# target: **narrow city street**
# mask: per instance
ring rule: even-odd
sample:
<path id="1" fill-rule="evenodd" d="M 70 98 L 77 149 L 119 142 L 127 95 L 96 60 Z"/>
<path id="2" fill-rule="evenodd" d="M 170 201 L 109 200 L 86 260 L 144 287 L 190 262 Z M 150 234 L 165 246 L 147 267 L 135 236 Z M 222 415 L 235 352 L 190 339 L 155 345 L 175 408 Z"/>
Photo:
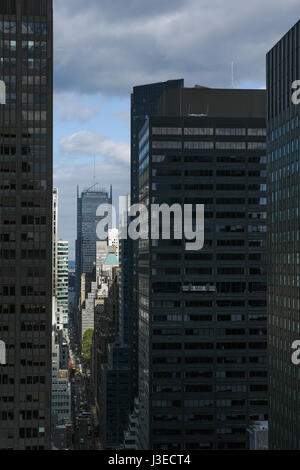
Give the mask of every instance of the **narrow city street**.
<path id="1" fill-rule="evenodd" d="M 83 370 L 82 366 L 79 345 L 75 331 L 71 326 L 70 331 L 70 341 L 71 379 L 72 420 L 74 433 L 73 436 L 73 450 L 91 450 L 95 448 L 94 429 L 93 417 L 91 409 L 91 405 L 89 397 L 89 380 L 87 375 Z"/>

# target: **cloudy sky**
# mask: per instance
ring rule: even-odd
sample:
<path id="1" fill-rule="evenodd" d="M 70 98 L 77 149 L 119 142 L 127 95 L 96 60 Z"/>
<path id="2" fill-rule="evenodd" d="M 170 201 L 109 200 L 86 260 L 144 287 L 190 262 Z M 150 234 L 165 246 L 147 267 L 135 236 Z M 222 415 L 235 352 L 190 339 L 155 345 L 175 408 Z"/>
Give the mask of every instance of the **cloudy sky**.
<path id="1" fill-rule="evenodd" d="M 248 2 L 237 0 L 87 0 L 54 0 L 55 42 L 54 151 L 54 183 L 59 189 L 60 196 L 59 215 L 59 236 L 70 241 L 70 259 L 74 259 L 74 242 L 76 231 L 76 191 L 77 183 L 83 189 L 93 185 L 94 157 L 96 161 L 96 180 L 104 187 L 112 183 L 115 198 L 129 192 L 130 93 L 133 86 L 148 83 L 184 77 L 186 86 L 203 85 L 217 87 L 232 87 L 232 61 L 234 65 L 234 86 L 238 88 L 261 88 L 265 86 L 265 54 L 300 17 L 299 0 L 252 0 Z"/>

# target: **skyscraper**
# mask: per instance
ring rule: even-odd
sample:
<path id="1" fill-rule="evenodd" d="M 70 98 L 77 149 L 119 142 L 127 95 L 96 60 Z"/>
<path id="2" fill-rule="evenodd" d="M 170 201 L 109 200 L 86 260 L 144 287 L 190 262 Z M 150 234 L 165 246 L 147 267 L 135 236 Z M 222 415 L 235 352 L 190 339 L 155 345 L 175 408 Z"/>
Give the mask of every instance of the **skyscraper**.
<path id="1" fill-rule="evenodd" d="M 299 20 L 267 54 L 267 122 L 268 162 L 268 328 L 270 401 L 269 444 L 271 449 L 299 449 L 300 436 L 299 415 L 300 395 L 299 366 L 292 364 L 292 342 L 300 339 L 299 297 L 300 275 L 300 253 L 299 232 L 300 226 L 299 201 L 299 105 L 292 104 L 292 81 L 300 79 L 300 56 L 299 52 L 300 34 L 300 22 Z"/>
<path id="2" fill-rule="evenodd" d="M 0 256 L 0 334 L 7 347 L 7 364 L 0 367 L 0 449 L 48 449 L 50 444 L 51 377 L 52 271 L 52 99 L 53 95 L 52 78 L 52 51 L 53 47 L 52 0 L 10 0 L 0 2 L 0 79 L 5 82 L 7 90 L 7 104 L 0 106 L 0 235 L 1 239 Z"/>
<path id="3" fill-rule="evenodd" d="M 51 410 L 52 416 L 51 420 L 52 434 L 52 442 L 56 427 L 60 424 L 71 423 L 71 386 L 68 367 L 69 367 L 69 360 L 64 360 L 65 342 L 62 329 L 58 329 L 57 318 L 57 303 L 54 297 L 53 302 L 52 331 L 52 386 L 51 393 L 52 397 Z"/>
<path id="4" fill-rule="evenodd" d="M 109 193 L 103 189 L 98 189 L 96 184 L 94 186 L 77 195 L 77 229 L 76 252 L 76 289 L 77 297 L 80 297 L 81 276 L 83 273 L 90 274 L 95 270 L 96 262 L 96 242 L 98 238 L 96 233 L 97 225 L 105 216 L 96 216 L 98 207 L 102 204 L 112 204 L 112 187 Z M 107 230 L 111 228 L 111 210 L 109 211 L 110 221 Z"/>
<path id="5" fill-rule="evenodd" d="M 116 256 L 118 260 L 119 258 L 119 233 L 118 229 L 114 228 L 109 230 L 109 246 L 111 246 L 115 247 L 116 251 Z"/>
<path id="6" fill-rule="evenodd" d="M 116 449 L 123 443 L 124 433 L 127 429 L 131 407 L 131 389 L 132 377 L 130 363 L 130 297 L 131 293 L 130 284 L 130 240 L 120 238 L 120 245 L 118 238 L 120 270 L 109 285 L 107 298 L 104 302 L 104 310 L 113 328 L 107 328 L 107 332 L 113 332 L 107 335 L 110 342 L 107 347 L 107 364 L 103 364 L 101 378 L 98 382 L 99 388 L 96 392 L 96 407 L 99 417 L 100 442 L 102 448 L 111 449 Z M 103 335 L 105 328 L 105 323 L 101 320 L 102 312 L 98 309 L 95 318 L 94 343 L 99 342 L 99 331 Z M 127 228 L 127 214 L 120 210 L 120 236 Z M 128 195 L 123 201 L 124 205 L 123 210 L 128 211 L 130 203 L 130 199 Z M 110 305 L 110 312 L 106 309 Z M 116 321 L 116 312 L 119 317 Z M 114 341 L 112 344 L 111 335 Z M 98 354 L 98 364 L 100 358 Z"/>
<path id="7" fill-rule="evenodd" d="M 68 241 L 58 240 L 57 245 L 57 287 L 56 291 L 57 303 L 57 323 L 59 328 L 63 330 L 66 335 L 68 332 L 69 310 L 68 291 Z"/>
<path id="8" fill-rule="evenodd" d="M 52 282 L 53 292 L 53 296 L 57 295 L 56 294 L 57 282 L 57 252 L 58 230 L 58 190 L 57 188 L 53 188 L 53 218 L 52 229 L 53 233 L 52 237 L 53 241 L 53 264 L 52 273 L 53 277 Z"/>
<path id="9" fill-rule="evenodd" d="M 131 96 L 131 204 L 137 203 L 139 198 L 138 181 L 139 133 L 147 117 L 154 116 L 157 114 L 159 100 L 165 90 L 184 88 L 184 79 L 179 79 L 177 80 L 169 80 L 165 82 L 160 82 L 151 84 L 136 86 L 133 88 L 133 92 Z"/>
<path id="10" fill-rule="evenodd" d="M 132 205 L 138 203 L 139 199 L 139 133 L 147 117 L 156 115 L 158 111 L 158 103 L 161 96 L 165 90 L 183 88 L 184 84 L 184 79 L 170 80 L 169 81 L 137 86 L 133 88 L 133 92 L 131 96 L 131 192 L 130 199 Z M 128 248 L 130 253 L 130 271 L 131 275 L 130 286 L 131 290 L 130 301 L 128 308 L 131 312 L 130 316 L 131 320 L 130 333 L 131 362 L 132 380 L 132 396 L 131 405 L 133 410 L 133 401 L 138 392 L 138 284 L 137 268 L 138 256 L 138 243 L 130 240 Z"/>
<path id="11" fill-rule="evenodd" d="M 150 204 L 200 204 L 205 205 L 205 244 L 203 249 L 188 251 L 183 239 L 140 240 L 138 261 L 139 311 L 139 386 L 140 414 L 139 418 L 140 440 L 144 449 L 164 450 L 195 449 L 246 449 L 248 444 L 247 427 L 254 420 L 267 420 L 266 283 L 265 260 L 266 218 L 265 92 L 261 90 L 228 90 L 195 88 L 165 92 L 161 100 L 158 116 L 149 118 L 141 129 L 139 137 L 139 202 L 149 207 Z"/>
<path id="12" fill-rule="evenodd" d="M 132 245 L 130 239 L 125 237 L 120 239 L 119 244 L 119 257 L 120 271 L 119 275 L 120 283 L 119 295 L 120 293 L 119 304 L 120 313 L 119 326 L 119 338 L 120 344 L 124 345 L 130 348 L 130 342 L 131 310 L 130 308 L 131 304 L 131 263 L 132 255 L 131 251 Z M 127 230 L 128 220 L 127 212 L 130 207 L 130 197 L 129 195 L 124 198 L 124 212 L 120 216 L 120 229 L 119 233 L 121 238 L 123 235 L 123 231 Z"/>

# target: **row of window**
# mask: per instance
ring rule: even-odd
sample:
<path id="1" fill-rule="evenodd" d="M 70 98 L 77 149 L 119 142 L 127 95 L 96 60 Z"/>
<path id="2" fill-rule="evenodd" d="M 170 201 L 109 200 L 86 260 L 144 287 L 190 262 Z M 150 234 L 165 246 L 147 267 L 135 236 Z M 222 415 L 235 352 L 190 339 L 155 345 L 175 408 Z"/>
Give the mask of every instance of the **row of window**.
<path id="1" fill-rule="evenodd" d="M 185 190 L 212 191 L 216 190 L 217 191 L 246 191 L 247 189 L 250 191 L 266 191 L 267 187 L 266 184 L 253 183 L 246 185 L 247 184 L 224 183 L 203 183 L 205 184 L 199 183 L 187 183 L 183 185 Z M 167 173 L 171 176 L 175 176 L 175 175 L 168 170 L 165 172 L 156 170 L 153 170 L 153 176 L 159 177 L 161 176 L 165 176 L 165 173 Z M 159 185 L 164 186 L 170 185 L 171 188 L 170 182 L 169 184 L 159 180 L 158 179 L 159 183 L 152 183 L 157 186 Z M 182 173 L 179 169 L 176 173 L 176 176 L 182 176 Z M 289 190 L 287 190 L 287 197 L 289 197 Z"/>
<path id="2" fill-rule="evenodd" d="M 183 420 L 186 422 L 193 422 L 214 421 L 215 419 L 218 421 L 245 421 L 247 416 L 238 412 L 234 413 L 229 412 L 225 414 L 217 414 L 216 416 L 212 414 L 201 414 L 197 413 L 180 415 L 182 414 L 153 414 L 153 421 L 168 422 L 179 422 Z M 262 420 L 266 419 L 266 415 L 262 414 L 257 414 L 253 415 L 250 415 L 249 420 Z"/>
<path id="3" fill-rule="evenodd" d="M 238 355 L 232 356 L 227 356 L 225 355 L 214 358 L 211 354 L 208 356 L 185 356 L 184 359 L 180 356 L 179 357 L 173 356 L 169 356 L 164 355 L 163 357 L 155 356 L 152 359 L 153 365 L 159 364 L 160 365 L 176 365 L 184 363 L 188 365 L 209 365 L 213 364 L 232 365 L 242 365 L 249 364 L 266 365 L 267 359 L 264 351 L 263 355 L 257 356 L 252 356 L 252 351 L 250 356 L 242 356 Z"/>
<path id="4" fill-rule="evenodd" d="M 268 405 L 268 401 L 263 399 L 243 400 L 239 400 L 235 399 L 231 400 L 216 400 L 216 402 L 211 399 L 192 399 L 183 401 L 184 407 L 189 408 L 198 408 L 215 406 L 215 402 L 218 407 L 246 407 L 247 405 L 251 406 L 264 407 Z M 169 400 L 152 400 L 152 407 L 156 408 L 167 407 L 182 407 L 182 401 L 180 400 L 171 401 Z"/>
<path id="5" fill-rule="evenodd" d="M 46 59 L 32 58 L 22 59 L 22 64 L 23 70 L 37 70 L 39 71 L 46 70 L 47 66 L 47 61 Z"/>
<path id="6" fill-rule="evenodd" d="M 176 343 L 174 342 L 166 343 L 168 342 L 160 343 L 152 343 L 152 347 L 153 351 L 162 350 L 179 350 L 183 349 L 188 350 L 239 350 L 244 349 L 255 350 L 259 349 L 263 350 L 267 349 L 267 341 L 254 342 L 238 341 L 230 342 L 232 341 L 213 343 L 215 342 L 203 342 L 199 341 L 194 343 L 188 342 L 180 342 Z"/>
<path id="7" fill-rule="evenodd" d="M 46 382 L 45 376 L 28 376 L 20 379 L 20 384 L 45 384 Z M 3 385 L 12 385 L 15 383 L 14 378 L 9 376 L 5 374 L 1 375 L 0 376 L 0 384 Z"/>
<path id="8" fill-rule="evenodd" d="M 20 428 L 19 433 L 19 435 L 20 439 L 31 438 L 39 438 L 45 436 L 45 429 L 40 427 L 41 428 Z"/>
<path id="9" fill-rule="evenodd" d="M 216 156 L 216 162 L 221 163 L 233 163 L 235 164 L 240 163 L 245 164 L 248 160 L 248 163 L 255 163 L 267 164 L 267 157 L 265 156 L 230 155 L 228 156 Z M 152 163 L 181 163 L 181 155 L 152 155 Z M 213 163 L 213 155 L 203 155 L 193 156 L 189 155 L 183 157 L 185 163 Z M 170 173 L 175 170 L 167 169 Z"/>
<path id="10" fill-rule="evenodd" d="M 23 71 L 32 70 L 46 70 L 47 66 L 47 61 L 46 59 L 34 58 L 27 58 L 22 60 L 22 65 Z M 16 59 L 12 58 L 0 57 L 0 71 L 1 73 L 5 72 L 5 68 L 10 68 L 12 72 L 16 67 Z"/>
<path id="11" fill-rule="evenodd" d="M 21 33 L 24 34 L 47 35 L 47 23 L 45 22 L 24 22 L 24 20 L 21 24 Z M 15 21 L 0 21 L 0 33 L 9 34 L 16 34 L 17 30 L 17 25 Z"/>
<path id="12" fill-rule="evenodd" d="M 214 270 L 209 267 L 194 267 L 182 269 L 180 268 L 152 268 L 152 276 L 180 276 L 182 272 L 185 276 L 188 276 L 216 275 L 247 275 L 260 276 L 265 274 L 265 267 L 255 267 L 246 269 L 243 266 L 239 267 L 221 267 Z M 234 260 L 236 259 L 233 255 L 228 257 L 222 258 L 218 258 L 216 259 Z"/>
<path id="13" fill-rule="evenodd" d="M 246 136 L 244 135 L 253 136 L 266 136 L 266 128 L 248 128 L 248 130 L 245 128 L 215 128 L 215 135 L 234 136 Z M 152 135 L 182 135 L 182 127 L 152 127 Z M 200 127 L 196 128 L 184 128 L 184 135 L 214 135 L 214 128 L 208 127 Z"/>
<path id="14" fill-rule="evenodd" d="M 22 120 L 25 121 L 46 121 L 47 119 L 47 112 L 45 111 L 31 111 L 23 110 L 22 113 Z M 3 112 L 4 120 L 5 123 L 13 122 L 14 124 L 16 121 L 16 112 L 13 110 L 7 110 Z"/>
<path id="15" fill-rule="evenodd" d="M 204 313 L 195 315 L 191 314 L 167 314 L 153 315 L 154 322 L 180 322 L 184 321 L 191 322 L 195 321 L 197 322 L 201 321 L 206 322 L 212 322 L 213 320 L 212 315 L 208 315 Z M 266 321 L 266 312 L 262 313 L 248 313 L 247 316 L 242 314 L 228 314 L 216 315 L 216 321 L 221 322 L 246 322 L 250 321 L 255 322 Z"/>
<path id="16" fill-rule="evenodd" d="M 46 294 L 46 286 L 40 286 L 36 285 L 32 286 L 30 285 L 28 286 L 22 286 L 21 289 L 21 295 L 24 296 L 45 296 Z M 0 284 L 0 295 L 7 296 L 15 296 L 15 286 L 2 285 L 2 287 Z"/>
<path id="17" fill-rule="evenodd" d="M 47 152 L 47 147 L 42 145 L 34 145 L 26 146 L 24 144 L 18 152 L 21 156 L 40 156 L 38 155 L 46 156 Z M 0 146 L 0 156 L 16 156 L 17 154 L 17 146 L 15 145 L 2 145 L 4 146 Z M 27 162 L 23 162 L 25 163 L 22 163 L 22 171 L 26 171 L 29 165 Z M 46 129 L 37 129 L 36 131 L 40 130 L 42 131 L 46 131 Z"/>
<path id="18" fill-rule="evenodd" d="M 47 48 L 47 42 L 45 41 L 35 41 L 32 40 L 28 41 L 22 41 L 22 49 L 27 51 L 30 52 L 46 52 Z M 10 51 L 15 52 L 16 50 L 16 40 L 0 40 L 0 50 L 1 48 L 5 51 Z"/>
<path id="19" fill-rule="evenodd" d="M 189 370 L 182 373 L 180 370 L 170 371 L 167 370 L 163 371 L 154 371 L 152 375 L 153 375 L 153 379 L 179 379 L 183 377 L 190 379 L 205 378 L 211 378 L 215 376 L 222 379 L 225 378 L 244 378 L 267 377 L 267 371 L 258 369 L 259 370 L 246 371 L 248 370 L 234 370 L 236 369 L 226 371 L 222 370 L 212 371 L 211 368 L 207 369 L 198 369 L 193 370 Z"/>
<path id="20" fill-rule="evenodd" d="M 191 328 L 183 330 L 178 328 L 163 328 L 157 329 L 156 327 L 153 331 L 153 336 L 180 336 L 184 335 L 191 336 L 206 336 L 210 337 L 217 336 L 232 336 L 253 335 L 259 335 L 259 336 L 268 334 L 266 328 L 218 328 L 217 329 L 211 328 Z"/>
<path id="21" fill-rule="evenodd" d="M 184 141 L 184 149 L 196 150 L 201 149 L 212 150 L 210 149 L 231 150 L 266 150 L 266 142 L 248 142 L 248 144 L 245 142 L 224 142 L 200 141 Z M 182 149 L 182 141 L 152 141 L 152 149 Z"/>
<path id="22" fill-rule="evenodd" d="M 213 177 L 214 175 L 217 177 L 244 177 L 248 175 L 250 177 L 261 177 L 265 178 L 267 174 L 265 170 L 250 170 L 246 171 L 242 169 L 229 169 L 219 170 L 213 171 L 215 170 L 197 169 L 192 170 L 184 170 L 184 177 L 195 177 L 199 176 L 203 177 L 206 176 Z"/>
<path id="23" fill-rule="evenodd" d="M 24 191 L 45 191 L 46 189 L 46 185 L 45 180 L 40 181 L 38 180 L 29 180 L 29 181 L 22 183 L 21 189 Z M 0 190 L 7 191 L 11 190 L 14 191 L 16 190 L 16 181 L 14 180 L 4 180 L 2 184 L 0 184 Z"/>
<path id="24" fill-rule="evenodd" d="M 45 232 L 39 233 L 41 232 L 28 232 L 24 233 L 21 233 L 21 241 L 27 242 L 30 241 L 35 241 L 39 242 L 40 241 L 45 242 L 46 240 L 46 236 Z M 6 242 L 15 242 L 16 240 L 16 236 L 15 232 L 11 232 L 13 233 L 5 234 L 5 233 L 0 235 L 0 240 Z M 15 203 L 11 205 L 5 207 L 15 207 Z M 31 203 L 28 207 L 34 207 Z M 1 203 L 0 206 L 1 208 Z"/>
<path id="25" fill-rule="evenodd" d="M 46 250 L 21 250 L 21 259 L 38 260 L 45 260 L 46 258 Z M 11 249 L 0 249 L 0 259 L 15 259 L 16 255 L 16 251 Z"/>
<path id="26" fill-rule="evenodd" d="M 243 384 L 222 384 L 214 386 L 209 384 L 195 384 L 191 385 L 184 385 L 186 386 L 178 385 L 153 385 L 153 392 L 156 393 L 191 393 L 200 392 L 198 393 L 213 392 L 213 391 L 220 392 L 245 393 L 249 390 L 251 392 L 258 392 L 267 391 L 268 387 L 266 384 L 249 384 L 251 385 Z"/>
<path id="27" fill-rule="evenodd" d="M 22 76 L 22 85 L 27 86 L 25 85 L 34 86 L 32 85 L 38 86 L 43 85 L 41 86 L 46 86 L 47 82 L 47 78 L 46 75 L 27 75 L 27 74 Z M 7 76 L 7 75 L 3 78 L 6 85 L 9 85 L 14 86 L 16 83 L 16 75 L 11 75 Z"/>
<path id="28" fill-rule="evenodd" d="M 183 287 L 180 282 L 152 282 L 152 293 L 154 294 L 167 293 L 172 294 L 179 293 L 183 290 L 188 296 L 200 295 L 210 295 L 216 293 L 231 293 L 250 294 L 256 292 L 265 292 L 267 289 L 266 284 L 258 282 L 234 282 L 229 281 L 227 282 L 217 282 L 215 286 L 208 286 L 204 285 L 200 286 L 195 286 L 188 285 Z"/>
<path id="29" fill-rule="evenodd" d="M 211 300 L 185 300 L 183 303 L 179 300 L 152 300 L 152 307 L 163 308 L 181 308 L 182 306 L 191 308 L 204 307 L 211 307 L 213 303 Z M 245 307 L 247 302 L 245 300 L 239 299 L 232 300 L 230 299 L 221 299 L 216 301 L 216 306 L 221 308 L 226 307 Z M 264 307 L 267 305 L 266 300 L 258 299 L 248 299 L 248 307 Z"/>

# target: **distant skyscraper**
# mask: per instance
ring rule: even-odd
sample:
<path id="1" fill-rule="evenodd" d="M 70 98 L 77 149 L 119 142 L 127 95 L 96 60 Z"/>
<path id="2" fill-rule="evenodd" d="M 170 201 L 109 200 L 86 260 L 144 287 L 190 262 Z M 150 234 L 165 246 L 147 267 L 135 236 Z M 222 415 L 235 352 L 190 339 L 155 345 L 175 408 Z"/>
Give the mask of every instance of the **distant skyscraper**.
<path id="1" fill-rule="evenodd" d="M 188 251 L 183 239 L 157 240 L 140 240 L 138 265 L 139 307 L 139 384 L 140 414 L 139 418 L 140 440 L 144 449 L 177 451 L 187 449 L 246 449 L 248 445 L 247 429 L 252 420 L 266 420 L 268 407 L 267 374 L 265 241 L 266 237 L 266 165 L 265 92 L 261 90 L 226 90 L 195 88 L 164 92 L 158 116 L 149 118 L 140 132 L 139 163 L 140 202 L 148 207 L 150 203 L 163 204 L 205 204 L 205 245 L 201 251 Z"/>
<path id="2" fill-rule="evenodd" d="M 53 292 L 53 296 L 56 296 L 57 280 L 57 251 L 58 229 L 58 189 L 54 187 L 53 192 L 53 222 L 52 226 L 53 234 L 52 236 L 53 240 L 53 278 L 52 282 Z"/>
<path id="3" fill-rule="evenodd" d="M 292 103 L 292 81 L 300 79 L 300 54 L 299 50 L 300 36 L 300 21 L 267 53 L 267 111 L 268 173 L 268 324 L 270 403 L 269 439 L 270 449 L 286 450 L 291 449 L 300 449 L 300 428 L 299 419 L 300 393 L 300 373 L 299 366 L 294 365 L 291 358 L 293 340 L 300 340 L 300 301 L 299 297 L 300 277 L 300 245 L 299 232 L 300 228 L 299 199 L 299 123 L 300 107 Z"/>
<path id="4" fill-rule="evenodd" d="M 114 228 L 109 230 L 109 240 L 108 238 L 109 246 L 115 246 L 117 259 L 119 259 L 119 233 L 118 229 Z"/>
<path id="5" fill-rule="evenodd" d="M 102 204 L 112 204 L 112 188 L 108 194 L 108 192 L 99 188 L 98 190 L 97 185 L 77 195 L 77 229 L 76 252 L 76 292 L 79 299 L 80 294 L 81 276 L 84 272 L 86 274 L 91 274 L 95 268 L 96 264 L 96 246 L 97 236 L 96 231 L 98 222 L 105 217 L 96 215 L 98 207 Z M 112 227 L 110 222 L 107 230 Z"/>
<path id="6" fill-rule="evenodd" d="M 0 80 L 4 80 L 7 88 L 7 100 L 5 105 L 0 105 L 0 238 L 1 242 L 0 257 L 0 336 L 7 344 L 7 366 L 0 366 L 0 449 L 34 450 L 50 448 L 51 378 L 52 258 L 52 239 L 52 104 L 53 96 L 52 75 L 53 29 L 51 0 L 0 0 Z"/>
<path id="7" fill-rule="evenodd" d="M 69 304 L 68 299 L 68 274 L 69 276 L 68 267 L 68 241 L 58 240 L 57 245 L 57 287 L 56 291 L 57 303 L 57 324 L 59 328 L 64 330 L 67 335 L 68 329 Z"/>
<path id="8" fill-rule="evenodd" d="M 183 88 L 184 84 L 184 80 L 181 79 L 144 85 L 134 87 L 131 97 L 131 196 L 130 194 L 131 204 L 136 204 L 139 200 L 139 133 L 147 117 L 156 115 L 158 111 L 158 103 L 161 96 L 165 90 Z M 130 255 L 130 276 L 131 274 L 130 286 L 132 290 L 130 298 L 130 304 L 128 307 L 131 312 L 131 336 L 130 343 L 131 347 L 132 391 L 132 396 L 131 405 L 133 410 L 134 399 L 137 395 L 138 389 L 138 297 L 138 280 L 137 273 L 138 251 L 138 243 L 130 240 L 128 248 Z"/>

